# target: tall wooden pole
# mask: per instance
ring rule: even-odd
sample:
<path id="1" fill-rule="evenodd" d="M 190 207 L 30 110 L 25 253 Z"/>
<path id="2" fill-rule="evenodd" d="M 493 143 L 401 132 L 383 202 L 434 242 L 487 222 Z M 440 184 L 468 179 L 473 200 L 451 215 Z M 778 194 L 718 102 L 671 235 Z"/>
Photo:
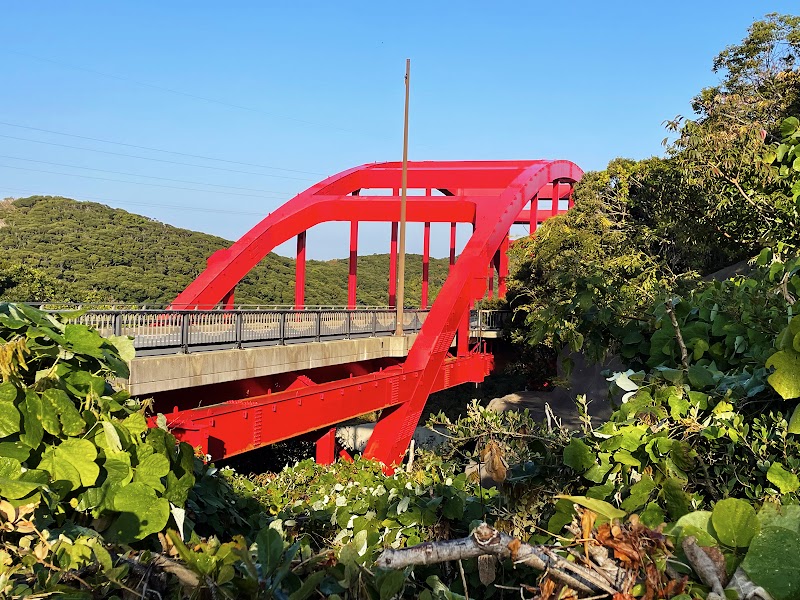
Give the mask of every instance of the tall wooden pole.
<path id="1" fill-rule="evenodd" d="M 405 257 L 406 223 L 407 177 L 408 147 L 408 130 L 410 75 L 410 59 L 406 59 L 405 89 L 404 132 L 401 184 L 401 196 L 399 230 L 398 272 L 397 293 L 396 326 L 395 335 L 403 335 L 404 280 L 405 276 Z"/>

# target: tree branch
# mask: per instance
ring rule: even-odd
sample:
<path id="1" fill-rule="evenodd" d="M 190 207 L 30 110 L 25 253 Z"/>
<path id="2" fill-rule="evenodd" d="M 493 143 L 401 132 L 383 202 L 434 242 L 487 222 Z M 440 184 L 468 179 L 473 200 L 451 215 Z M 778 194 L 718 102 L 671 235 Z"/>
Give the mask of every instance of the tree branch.
<path id="1" fill-rule="evenodd" d="M 543 546 L 533 546 L 522 542 L 484 523 L 476 528 L 469 537 L 453 540 L 434 542 L 427 542 L 405 549 L 386 549 L 375 562 L 378 567 L 390 569 L 400 569 L 413 565 L 425 565 L 473 558 L 483 555 L 493 555 L 499 558 L 510 558 L 516 563 L 520 563 L 541 571 L 547 571 L 552 578 L 583 594 L 595 595 L 600 594 L 614 595 L 618 592 L 600 576 L 588 568 L 567 561 Z"/>
<path id="2" fill-rule="evenodd" d="M 675 332 L 677 342 L 681 352 L 681 363 L 684 370 L 689 370 L 688 359 L 688 354 L 678 322 L 674 312 L 674 308 L 670 299 L 670 301 L 665 302 L 666 310 L 670 318 L 671 323 Z"/>

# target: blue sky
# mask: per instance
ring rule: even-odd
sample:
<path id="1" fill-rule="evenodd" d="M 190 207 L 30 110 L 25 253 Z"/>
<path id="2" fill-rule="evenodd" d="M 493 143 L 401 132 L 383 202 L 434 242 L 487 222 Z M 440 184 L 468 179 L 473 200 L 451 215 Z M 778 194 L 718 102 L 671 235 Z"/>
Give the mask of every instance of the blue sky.
<path id="1" fill-rule="evenodd" d="M 797 12 L 797 1 L 659 2 L 271 2 L 141 1 L 7 2 L 0 5 L 0 197 L 48 194 L 100 201 L 178 226 L 236 239 L 284 201 L 321 178 L 357 164 L 401 157 L 404 58 L 412 59 L 410 158 L 415 159 L 499 159 L 566 158 L 588 170 L 601 168 L 615 156 L 639 158 L 662 153 L 663 120 L 690 112 L 689 101 L 702 88 L 718 81 L 710 69 L 713 57 L 725 46 L 742 40 L 750 23 L 768 12 Z M 345 257 L 347 224 L 335 224 L 309 232 L 310 258 Z M 362 253 L 388 251 L 388 225 L 362 226 Z M 445 226 L 434 230 L 433 253 L 441 257 L 448 251 Z M 421 226 L 409 228 L 409 251 L 421 251 Z"/>

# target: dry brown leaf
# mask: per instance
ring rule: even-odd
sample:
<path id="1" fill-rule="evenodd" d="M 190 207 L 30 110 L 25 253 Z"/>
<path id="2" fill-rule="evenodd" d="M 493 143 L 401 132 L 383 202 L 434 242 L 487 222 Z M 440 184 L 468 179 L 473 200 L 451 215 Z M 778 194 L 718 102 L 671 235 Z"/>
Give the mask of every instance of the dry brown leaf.
<path id="1" fill-rule="evenodd" d="M 589 555 L 589 546 L 592 535 L 592 530 L 593 530 L 597 515 L 593 512 L 589 510 L 584 510 L 581 516 L 581 526 L 582 536 L 585 541 L 584 544 L 585 557 L 588 559 Z"/>
<path id="2" fill-rule="evenodd" d="M 482 555 L 478 557 L 478 567 L 479 579 L 483 585 L 487 586 L 494 582 L 496 578 L 496 558 L 492 555 Z"/>
<path id="3" fill-rule="evenodd" d="M 500 484 L 506 480 L 508 465 L 505 460 L 502 449 L 496 441 L 488 441 L 481 454 L 481 458 L 484 464 L 486 474 Z"/>
<path id="4" fill-rule="evenodd" d="M 511 554 L 512 561 L 517 561 L 517 554 L 521 546 L 521 541 L 515 538 L 507 546 Z"/>

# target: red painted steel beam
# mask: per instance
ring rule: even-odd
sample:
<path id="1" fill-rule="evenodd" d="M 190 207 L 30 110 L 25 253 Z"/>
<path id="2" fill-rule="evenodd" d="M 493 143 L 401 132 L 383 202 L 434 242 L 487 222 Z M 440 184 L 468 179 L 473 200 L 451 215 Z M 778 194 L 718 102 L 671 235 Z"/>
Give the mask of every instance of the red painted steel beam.
<path id="1" fill-rule="evenodd" d="M 181 438 L 203 447 L 214 456 L 229 456 L 256 447 L 322 428 L 376 409 L 385 409 L 364 454 L 382 462 L 389 471 L 402 457 L 430 392 L 462 382 L 483 380 L 491 361 L 491 355 L 469 353 L 468 327 L 469 307 L 486 292 L 486 268 L 504 244 L 510 228 L 531 198 L 553 196 L 557 199 L 549 213 L 557 212 L 560 193 L 569 194 L 569 186 L 559 186 L 557 182 L 575 182 L 583 175 L 579 167 L 567 161 L 460 161 L 452 162 L 413 162 L 409 164 L 409 187 L 424 189 L 427 195 L 408 197 L 408 220 L 419 222 L 467 222 L 473 224 L 473 233 L 451 271 L 402 366 L 322 384 L 310 383 L 297 389 L 170 415 Z M 208 268 L 173 301 L 172 308 L 216 305 L 273 247 L 323 221 L 397 221 L 399 214 L 400 163 L 382 163 L 353 168 L 309 188 L 267 217 L 228 249 L 217 252 L 209 260 Z M 369 194 L 369 189 L 393 189 L 395 196 L 350 196 L 355 192 Z M 450 356 L 450 347 L 458 330 L 457 359 Z M 451 264 L 455 257 L 454 228 L 451 224 Z M 432 188 L 445 192 L 446 196 L 430 196 Z"/>
<path id="2" fill-rule="evenodd" d="M 411 370 L 421 369 L 422 373 L 412 394 L 406 402 L 392 411 L 385 411 L 367 445 L 365 456 L 380 461 L 390 470 L 400 462 L 417 424 L 438 372 L 444 361 L 458 325 L 468 312 L 471 300 L 482 297 L 485 289 L 484 269 L 501 245 L 509 230 L 527 202 L 547 184 L 559 180 L 578 181 L 582 175 L 581 169 L 569 161 L 534 162 L 519 172 L 493 202 L 479 204 L 475 225 L 475 230 L 442 288 L 408 355 L 404 368 Z"/>
<path id="3" fill-rule="evenodd" d="M 305 302 L 305 286 L 306 264 L 306 230 L 297 234 L 297 247 L 295 269 L 295 309 L 299 310 L 304 308 Z"/>
<path id="4" fill-rule="evenodd" d="M 422 272 L 422 279 L 421 298 L 420 309 L 428 309 L 429 273 L 430 247 L 431 223 L 429 222 L 424 222 L 423 245 Z"/>
<path id="5" fill-rule="evenodd" d="M 355 309 L 356 304 L 357 282 L 358 241 L 358 221 L 352 220 L 350 228 L 349 268 L 348 281 L 348 309 Z"/>
<path id="6" fill-rule="evenodd" d="M 456 261 L 456 223 L 451 221 L 450 230 L 450 243 L 449 266 L 449 271 L 451 271 Z"/>
<path id="7" fill-rule="evenodd" d="M 166 414 L 168 427 L 179 438 L 216 460 L 228 457 L 337 424 L 350 418 L 393 406 L 404 401 L 411 393 L 421 375 L 420 370 L 408 371 L 399 366 L 366 375 L 223 403 L 203 408 L 170 413 Z M 463 357 L 449 358 L 433 381 L 433 389 L 437 391 L 465 383 L 482 381 L 493 367 L 493 355 L 474 353 Z"/>

